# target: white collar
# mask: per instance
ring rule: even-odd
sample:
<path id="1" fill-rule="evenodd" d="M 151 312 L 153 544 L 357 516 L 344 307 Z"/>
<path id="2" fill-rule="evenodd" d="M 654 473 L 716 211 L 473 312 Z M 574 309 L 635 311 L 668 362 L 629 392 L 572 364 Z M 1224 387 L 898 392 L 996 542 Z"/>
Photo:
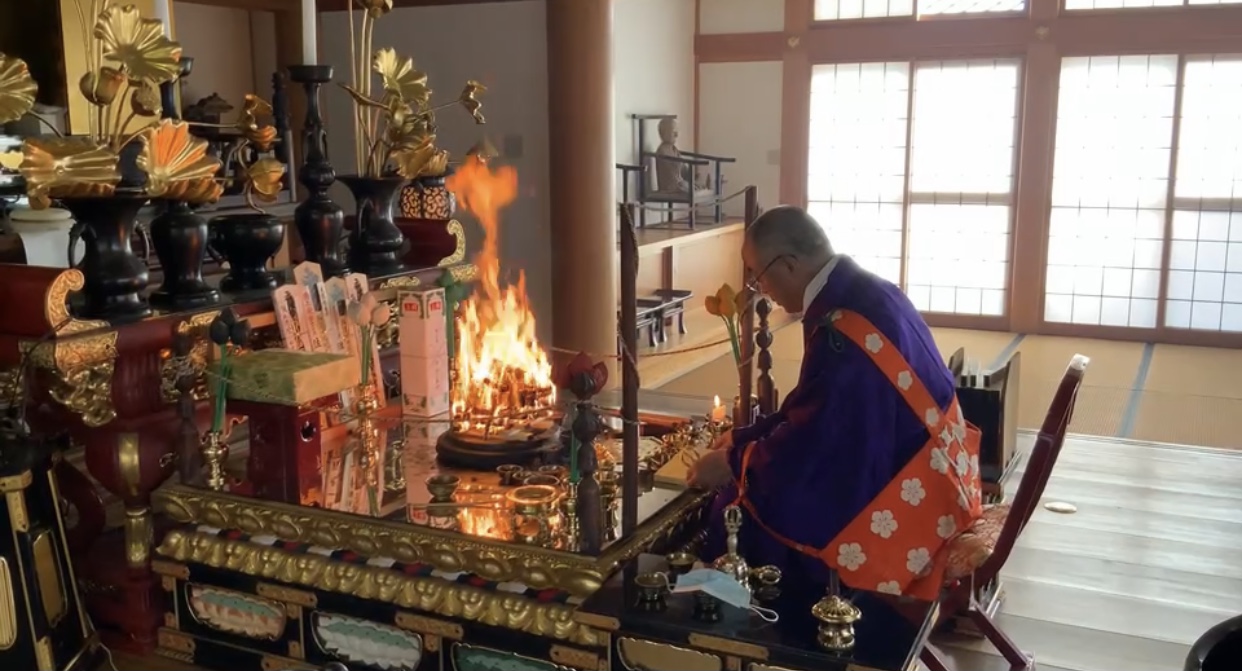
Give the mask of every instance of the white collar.
<path id="1" fill-rule="evenodd" d="M 809 308 L 812 302 L 825 287 L 828 281 L 830 275 L 837 265 L 840 255 L 833 255 L 810 281 L 804 291 L 803 304 L 803 314 Z"/>

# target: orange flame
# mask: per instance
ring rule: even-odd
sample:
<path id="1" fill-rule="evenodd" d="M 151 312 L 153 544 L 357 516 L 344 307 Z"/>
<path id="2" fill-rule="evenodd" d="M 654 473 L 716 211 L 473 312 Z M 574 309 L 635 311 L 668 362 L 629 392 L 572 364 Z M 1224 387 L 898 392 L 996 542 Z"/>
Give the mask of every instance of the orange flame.
<path id="1" fill-rule="evenodd" d="M 457 330 L 459 341 L 456 361 L 457 373 L 453 396 L 454 418 L 475 417 L 499 418 L 497 429 L 506 425 L 506 418 L 547 410 L 555 400 L 555 391 L 551 379 L 551 367 L 546 353 L 537 342 L 534 316 L 526 295 L 524 273 L 520 273 L 517 284 L 501 288 L 499 281 L 498 228 L 500 210 L 514 201 L 517 195 L 517 172 L 505 165 L 493 171 L 478 156 L 470 156 L 446 182 L 447 189 L 456 195 L 459 206 L 475 215 L 484 230 L 483 246 L 474 259 L 479 272 L 475 295 L 461 303 Z"/>

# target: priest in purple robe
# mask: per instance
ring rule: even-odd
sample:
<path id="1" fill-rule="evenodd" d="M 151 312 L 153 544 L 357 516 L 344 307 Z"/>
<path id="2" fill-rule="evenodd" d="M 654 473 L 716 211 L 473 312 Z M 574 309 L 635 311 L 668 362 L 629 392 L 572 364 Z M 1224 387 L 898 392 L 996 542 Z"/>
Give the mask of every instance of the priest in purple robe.
<path id="1" fill-rule="evenodd" d="M 690 486 L 718 490 L 703 559 L 710 561 L 724 552 L 723 508 L 737 501 L 743 455 L 750 446 L 745 472 L 747 510 L 740 535 L 742 553 L 751 565 L 774 565 L 783 569 L 785 585 L 828 584 L 829 569 L 820 559 L 789 547 L 789 541 L 817 550 L 826 546 L 877 497 L 929 440 L 929 432 L 896 388 L 862 348 L 832 328 L 830 314 L 837 310 L 849 310 L 866 318 L 898 349 L 939 407 L 948 407 L 955 395 L 955 384 L 921 315 L 897 286 L 866 271 L 848 257 L 835 253 L 822 226 L 802 209 L 785 205 L 765 212 L 748 228 L 742 250 L 743 261 L 755 280 L 751 288 L 763 292 L 790 313 L 802 313 L 804 355 L 796 387 L 789 392 L 777 412 L 725 434 L 689 471 Z M 766 529 L 754 520 L 750 510 L 758 515 Z"/>

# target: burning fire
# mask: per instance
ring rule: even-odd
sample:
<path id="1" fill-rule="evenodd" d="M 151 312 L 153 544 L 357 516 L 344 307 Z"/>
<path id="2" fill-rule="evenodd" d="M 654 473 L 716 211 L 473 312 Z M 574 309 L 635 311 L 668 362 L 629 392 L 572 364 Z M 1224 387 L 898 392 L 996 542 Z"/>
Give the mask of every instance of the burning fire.
<path id="1" fill-rule="evenodd" d="M 501 429 L 521 426 L 538 417 L 545 417 L 555 401 L 555 388 L 552 382 L 552 368 L 547 355 L 537 342 L 534 317 L 527 300 L 524 273 L 520 273 L 517 284 L 501 288 L 499 281 L 498 232 L 499 211 L 513 201 L 517 194 L 517 173 L 512 167 L 501 167 L 494 171 L 476 156 L 471 156 L 447 181 L 447 188 L 454 193 L 460 206 L 475 215 L 485 231 L 483 246 L 475 259 L 479 275 L 474 295 L 461 303 L 457 329 L 459 337 L 452 408 L 459 429 Z"/>

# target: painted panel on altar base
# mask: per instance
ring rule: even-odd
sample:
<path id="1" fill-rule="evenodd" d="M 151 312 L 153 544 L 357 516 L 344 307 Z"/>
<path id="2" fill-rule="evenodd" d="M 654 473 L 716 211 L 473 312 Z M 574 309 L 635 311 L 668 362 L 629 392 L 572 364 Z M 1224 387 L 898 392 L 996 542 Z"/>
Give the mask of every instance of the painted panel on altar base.
<path id="1" fill-rule="evenodd" d="M 384 670 L 402 670 L 418 668 L 423 658 L 424 644 L 422 637 L 416 633 L 350 616 L 320 612 L 312 614 L 312 633 L 316 646 L 323 652 L 347 664 L 357 664 Z"/>
<path id="2" fill-rule="evenodd" d="M 454 643 L 452 647 L 451 658 L 454 671 L 572 671 L 567 667 L 550 662 L 490 648 L 460 643 Z"/>

